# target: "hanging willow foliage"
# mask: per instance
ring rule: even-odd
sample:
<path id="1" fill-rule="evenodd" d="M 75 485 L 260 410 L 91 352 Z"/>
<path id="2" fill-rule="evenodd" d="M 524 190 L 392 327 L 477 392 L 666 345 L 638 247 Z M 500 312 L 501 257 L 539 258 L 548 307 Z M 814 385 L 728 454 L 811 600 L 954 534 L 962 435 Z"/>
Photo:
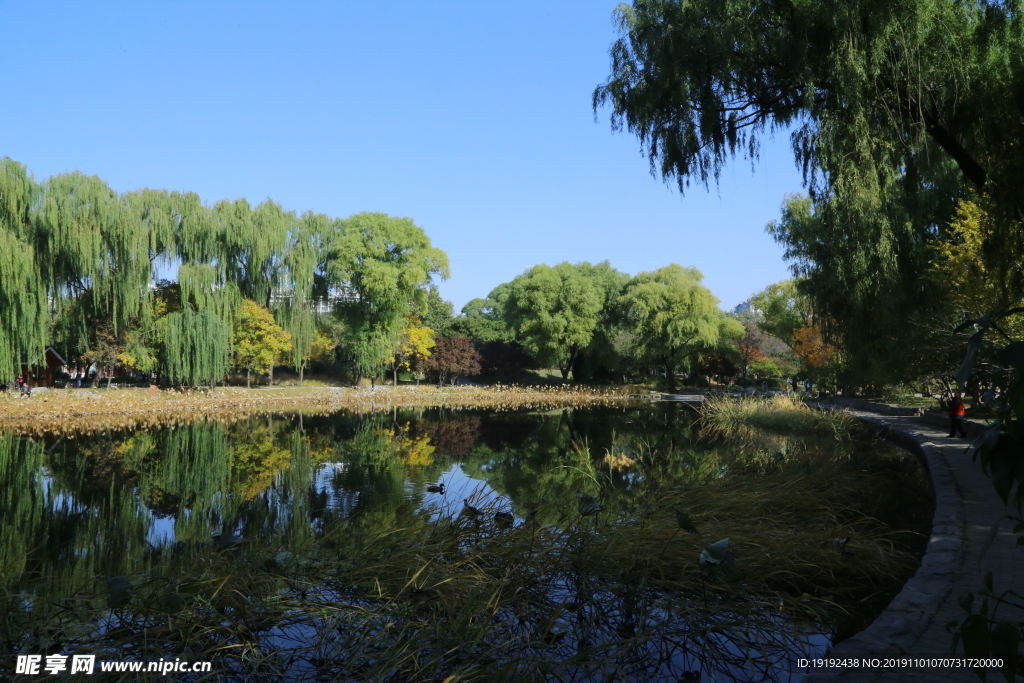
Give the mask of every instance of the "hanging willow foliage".
<path id="1" fill-rule="evenodd" d="M 268 199 L 253 208 L 245 199 L 205 205 L 198 195 L 145 188 L 119 195 L 100 179 L 77 172 L 53 176 L 40 187 L 20 164 L 5 158 L 0 163 L 0 382 L 9 381 L 25 362 L 42 364 L 45 343 L 56 343 L 65 350 L 108 354 L 123 359 L 162 359 L 163 373 L 181 384 L 213 383 L 224 374 L 232 321 L 241 302 L 249 298 L 272 310 L 277 320 L 294 338 L 293 363 L 301 369 L 317 333 L 318 313 L 328 301 L 348 327 L 350 355 L 368 369 L 380 360 L 403 316 L 424 305 L 424 289 L 435 275 L 447 276 L 447 258 L 410 219 L 363 213 L 344 220 L 308 212 L 300 218 Z M 154 286 L 155 264 L 178 268 L 178 281 L 171 297 L 169 287 Z M 148 369 L 150 363 L 135 362 L 135 368 Z"/>
<path id="2" fill-rule="evenodd" d="M 50 285 L 50 295 L 59 302 L 74 297 L 78 306 L 88 302 L 88 309 L 82 312 L 83 318 L 109 318 L 115 330 L 128 324 L 131 319 L 140 313 L 152 274 L 149 249 L 150 239 L 146 225 L 100 178 L 76 172 L 52 177 L 46 183 L 39 219 L 46 258 L 42 260 L 48 270 L 43 273 Z M 86 299 L 80 296 L 88 291 L 92 295 Z"/>
<path id="3" fill-rule="evenodd" d="M 224 376 L 227 368 L 227 353 L 230 340 L 230 327 L 214 313 L 208 310 L 194 311 L 188 308 L 167 315 L 165 323 L 163 370 L 173 383 L 192 386 L 206 384 L 212 387 L 216 381 Z"/>
<path id="4" fill-rule="evenodd" d="M 322 261 L 324 236 L 330 228 L 331 220 L 327 215 L 306 212 L 299 221 L 293 224 L 278 281 L 278 291 L 282 293 L 272 303 L 277 322 L 293 336 L 292 362 L 296 369 L 302 369 L 317 331 L 316 316 L 313 312 L 314 307 L 328 300 L 328 288 L 325 281 Z"/>
<path id="5" fill-rule="evenodd" d="M 33 243 L 35 237 L 32 218 L 32 212 L 40 196 L 40 189 L 22 165 L 4 157 L 0 162 L 0 384 L 7 384 L 19 373 L 22 360 L 34 360 L 42 358 L 47 324 L 46 292 Z"/>

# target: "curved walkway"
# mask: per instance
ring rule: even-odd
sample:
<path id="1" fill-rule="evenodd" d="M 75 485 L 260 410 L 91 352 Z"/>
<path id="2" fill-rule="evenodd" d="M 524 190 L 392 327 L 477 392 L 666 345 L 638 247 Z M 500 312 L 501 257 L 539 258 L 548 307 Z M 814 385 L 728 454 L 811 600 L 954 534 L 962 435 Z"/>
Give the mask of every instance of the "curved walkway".
<path id="1" fill-rule="evenodd" d="M 966 614 L 958 604 L 959 597 L 968 591 L 977 595 L 986 573 L 992 571 L 996 595 L 1012 587 L 1024 588 L 1024 550 L 1016 550 L 1012 524 L 1004 522 L 985 557 L 980 553 L 994 521 L 1014 511 L 997 496 L 990 480 L 974 457 L 974 448 L 980 441 L 983 425 L 968 425 L 969 440 L 948 438 L 947 431 L 922 417 L 885 415 L 851 410 L 852 415 L 888 430 L 890 438 L 920 455 L 931 473 L 936 504 L 932 535 L 920 569 L 881 616 L 861 633 L 834 647 L 828 658 L 902 658 L 965 657 L 961 646 L 955 654 L 951 653 L 952 634 L 946 629 L 949 621 L 962 619 Z M 875 668 L 813 669 L 808 682 L 839 681 L 846 683 L 888 681 L 979 681 L 977 674 L 970 668 L 910 666 L 895 668 Z M 989 681 L 1005 680 L 997 669 L 987 671 Z"/>

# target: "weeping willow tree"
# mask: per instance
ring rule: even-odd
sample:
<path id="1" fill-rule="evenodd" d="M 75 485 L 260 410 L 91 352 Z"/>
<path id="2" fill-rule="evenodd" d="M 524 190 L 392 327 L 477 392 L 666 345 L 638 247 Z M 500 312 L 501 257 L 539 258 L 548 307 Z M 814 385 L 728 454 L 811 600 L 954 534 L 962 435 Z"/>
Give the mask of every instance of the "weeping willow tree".
<path id="1" fill-rule="evenodd" d="M 87 359 L 101 357 L 106 370 L 123 363 L 148 373 L 158 368 L 178 384 L 214 383 L 223 373 L 232 324 L 241 301 L 250 298 L 273 311 L 276 319 L 294 338 L 291 360 L 301 374 L 319 332 L 318 312 L 329 299 L 346 327 L 349 354 L 361 372 L 376 367 L 387 354 L 389 343 L 405 314 L 417 312 L 425 303 L 425 289 L 434 275 L 447 276 L 447 258 L 410 219 L 365 213 L 343 220 L 308 212 L 300 218 L 269 199 L 253 207 L 244 198 L 207 205 L 195 194 L 145 188 L 120 195 L 99 178 L 77 172 L 57 175 L 39 186 L 16 161 L 0 161 L 0 383 L 20 372 L 22 362 L 41 362 L 47 342 Z M 166 287 L 153 286 L 155 265 L 178 268 L 175 296 L 166 298 Z"/>
<path id="2" fill-rule="evenodd" d="M 308 211 L 292 227 L 286 252 L 283 258 L 279 284 L 282 295 L 273 302 L 273 310 L 278 323 L 292 335 L 292 364 L 299 370 L 301 383 L 309 354 L 318 329 L 315 307 L 328 300 L 328 290 L 324 270 L 322 245 L 325 236 L 331 228 L 331 221 L 328 216 Z"/>
<path id="3" fill-rule="evenodd" d="M 220 228 L 222 239 L 222 251 L 218 256 L 218 260 L 226 270 L 226 278 L 237 284 L 243 297 L 254 300 L 265 306 L 269 306 L 271 293 L 277 285 L 280 263 L 288 242 L 289 231 L 295 219 L 293 214 L 283 211 L 281 206 L 268 199 L 252 210 L 245 199 L 239 199 L 233 202 L 222 201 L 214 205 L 213 214 Z"/>
<path id="4" fill-rule="evenodd" d="M 40 189 L 22 165 L 9 159 L 0 159 L 0 384 L 9 383 L 20 371 L 22 359 L 40 359 L 43 354 L 48 318 L 46 304 L 46 283 L 40 272 L 33 215 L 33 211 L 40 197 Z"/>
<path id="5" fill-rule="evenodd" d="M 91 322 L 100 319 L 109 320 L 115 332 L 127 326 L 143 312 L 145 299 L 152 276 L 150 256 L 150 235 L 146 224 L 102 179 L 76 172 L 52 177 L 45 184 L 42 203 L 38 215 L 39 237 L 45 256 L 40 262 L 43 277 L 49 286 L 49 295 L 56 305 L 71 304 L 63 307 L 74 322 L 79 340 L 87 339 Z"/>
<path id="6" fill-rule="evenodd" d="M 163 371 L 171 381 L 180 385 L 197 386 L 205 383 L 212 389 L 218 379 L 223 377 L 228 366 L 227 356 L 231 333 L 231 328 L 211 310 L 194 310 L 189 307 L 167 315 L 164 325 L 164 343 Z"/>

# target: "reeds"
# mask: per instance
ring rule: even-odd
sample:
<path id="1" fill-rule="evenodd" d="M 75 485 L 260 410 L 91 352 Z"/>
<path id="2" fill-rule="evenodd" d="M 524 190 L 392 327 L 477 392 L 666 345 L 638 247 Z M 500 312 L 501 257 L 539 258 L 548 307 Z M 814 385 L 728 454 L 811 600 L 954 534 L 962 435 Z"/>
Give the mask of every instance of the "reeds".
<path id="1" fill-rule="evenodd" d="M 841 439 L 847 437 L 853 429 L 857 421 L 845 412 L 815 410 L 810 408 L 800 400 L 783 395 L 777 395 L 767 398 L 754 397 L 737 399 L 726 397 L 715 397 L 707 399 L 700 407 L 702 425 L 720 436 L 742 438 L 762 430 L 779 434 L 828 435 Z"/>

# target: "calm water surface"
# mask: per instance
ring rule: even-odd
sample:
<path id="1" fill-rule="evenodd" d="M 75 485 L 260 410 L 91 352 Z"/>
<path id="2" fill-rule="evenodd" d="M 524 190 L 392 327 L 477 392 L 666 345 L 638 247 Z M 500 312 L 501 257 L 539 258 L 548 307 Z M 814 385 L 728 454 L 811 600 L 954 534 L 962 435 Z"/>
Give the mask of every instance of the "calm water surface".
<path id="1" fill-rule="evenodd" d="M 759 443 L 727 443 L 700 437 L 692 411 L 681 405 L 561 410 L 540 413 L 431 410 L 319 416 L 271 415 L 229 424 L 205 423 L 154 431 L 32 440 L 0 435 L 0 566 L 8 616 L 0 627 L 8 652 L 69 654 L 120 651 L 124 657 L 153 658 L 245 642 L 252 651 L 275 652 L 276 670 L 250 679 L 252 663 L 241 656 L 218 662 L 225 680 L 404 680 L 413 674 L 373 669 L 383 655 L 370 653 L 357 665 L 352 651 L 376 637 L 387 641 L 386 627 L 367 625 L 412 589 L 372 587 L 373 570 L 385 577 L 389 543 L 409 527 L 466 534 L 455 548 L 471 553 L 529 532 L 516 554 L 535 552 L 542 536 L 554 534 L 582 556 L 611 531 L 638 535 L 674 510 L 657 508 L 680 491 L 693 491 L 690 512 L 700 525 L 711 524 L 758 493 L 758 482 L 835 466 L 829 480 L 871 476 L 876 483 L 868 514 L 896 545 L 912 553 L 930 518 L 925 480 L 913 457 L 859 455 L 825 466 L 800 439 L 768 435 Z M 795 658 L 822 653 L 832 639 L 857 628 L 892 597 L 865 586 L 861 611 L 843 619 L 799 620 L 755 605 L 741 615 L 734 606 L 711 610 L 716 597 L 679 590 L 661 565 L 624 560 L 612 547 L 595 566 L 536 576 L 537 596 L 526 610 L 548 614 L 537 622 L 513 599 L 492 610 L 501 635 L 484 635 L 478 647 L 510 653 L 496 670 L 530 680 L 800 680 Z M 215 626 L 183 637 L 172 629 L 197 604 L 210 608 Z M 249 584 L 230 578 L 214 589 L 210 567 L 236 562 L 223 572 L 236 572 L 240 556 L 249 564 Z M 382 569 L 352 567 L 324 559 L 356 552 L 372 548 Z M 418 616 L 391 611 L 382 623 L 417 623 Z M 363 629 L 360 644 L 323 633 Z M 586 517 L 580 495 L 590 496 L 604 509 Z M 753 546 L 734 535 L 738 566 Z M 699 543 L 683 532 L 669 536 L 666 543 Z M 326 616 L 314 610 L 342 602 L 347 609 Z M 244 603 L 217 603 L 232 589 Z M 703 623 L 696 623 L 687 605 L 700 604 Z M 634 584 L 622 578 L 628 571 L 644 576 Z M 287 607 L 269 609 L 274 599 L 286 600 Z"/>

